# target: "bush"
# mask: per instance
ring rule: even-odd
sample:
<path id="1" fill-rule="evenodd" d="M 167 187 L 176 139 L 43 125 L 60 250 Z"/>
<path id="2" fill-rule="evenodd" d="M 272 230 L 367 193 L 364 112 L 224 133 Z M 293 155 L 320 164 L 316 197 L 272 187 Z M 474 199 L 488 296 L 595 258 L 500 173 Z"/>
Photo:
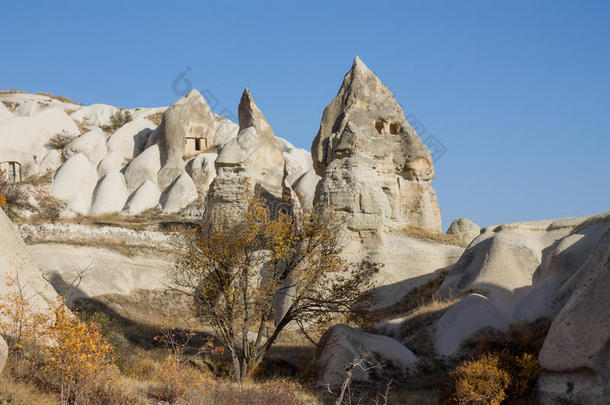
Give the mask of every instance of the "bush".
<path id="1" fill-rule="evenodd" d="M 542 370 L 537 358 L 551 323 L 550 319 L 542 318 L 533 323 L 522 322 L 511 325 L 507 332 L 502 332 L 495 330 L 484 331 L 466 341 L 462 348 L 472 356 L 478 357 L 484 354 L 491 353 L 498 358 L 500 368 L 510 375 L 510 383 L 505 391 L 507 401 L 512 404 L 531 404 L 536 403 L 533 399 L 536 382 Z"/>
<path id="2" fill-rule="evenodd" d="M 106 131 L 115 131 L 133 119 L 131 113 L 128 111 L 122 109 L 117 111 L 111 116 L 110 121 L 110 125 L 105 126 L 102 128 Z"/>
<path id="3" fill-rule="evenodd" d="M 455 370 L 450 373 L 451 380 L 450 387 L 451 394 L 450 398 L 451 402 L 456 404 L 491 405 L 499 405 L 506 397 L 505 389 L 509 386 L 510 380 L 509 374 L 504 370 L 500 368 L 500 358 L 496 355 L 488 354 L 477 360 L 467 361 L 459 365 Z"/>
<path id="4" fill-rule="evenodd" d="M 48 144 L 49 147 L 56 150 L 62 150 L 71 142 L 75 139 L 75 136 L 69 134 L 64 131 L 61 132 L 63 133 L 59 133 L 52 136 L 49 141 Z"/>
<path id="5" fill-rule="evenodd" d="M 113 348 L 102 335 L 101 328 L 97 323 L 80 321 L 65 305 L 62 299 L 49 309 L 37 311 L 32 308 L 24 295 L 24 290 L 18 278 L 8 277 L 9 292 L 0 298 L 0 330 L 7 338 L 10 356 L 9 361 L 13 374 L 20 379 L 31 380 L 38 384 L 58 393 L 62 404 L 83 403 L 103 403 L 124 404 L 136 402 L 119 384 L 120 374 L 118 369 L 114 364 Z M 100 402 L 101 397 L 107 399 Z"/>

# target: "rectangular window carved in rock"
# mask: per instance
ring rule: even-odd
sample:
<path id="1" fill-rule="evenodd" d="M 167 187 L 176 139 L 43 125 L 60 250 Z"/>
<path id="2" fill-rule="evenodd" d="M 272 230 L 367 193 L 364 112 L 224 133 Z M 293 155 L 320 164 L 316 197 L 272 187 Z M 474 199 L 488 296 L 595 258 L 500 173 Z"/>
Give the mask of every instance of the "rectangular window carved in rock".
<path id="1" fill-rule="evenodd" d="M 399 128 L 397 123 L 390 123 L 390 134 L 398 134 L 399 132 Z"/>
<path id="2" fill-rule="evenodd" d="M 382 134 L 385 126 L 384 122 L 380 120 L 378 120 L 377 122 L 376 120 L 375 127 L 376 129 L 379 134 Z"/>

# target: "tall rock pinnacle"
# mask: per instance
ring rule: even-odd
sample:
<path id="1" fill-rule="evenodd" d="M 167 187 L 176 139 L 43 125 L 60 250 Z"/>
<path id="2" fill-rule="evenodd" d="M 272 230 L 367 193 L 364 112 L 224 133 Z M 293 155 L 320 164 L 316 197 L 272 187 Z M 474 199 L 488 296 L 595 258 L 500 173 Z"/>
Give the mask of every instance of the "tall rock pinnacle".
<path id="1" fill-rule="evenodd" d="M 285 163 L 281 148 L 273 133 L 272 128 L 256 105 L 248 89 L 244 90 L 238 109 L 240 130 L 237 136 L 228 141 L 220 150 L 215 162 L 216 176 L 210 187 L 206 212 L 228 205 L 239 207 L 247 203 L 248 197 L 252 195 L 255 187 L 260 187 L 269 194 L 281 199 L 283 191 L 284 169 Z"/>
<path id="2" fill-rule="evenodd" d="M 402 227 L 409 225 L 437 232 L 441 230 L 440 212 L 435 193 L 429 183 L 434 177 L 434 168 L 431 154 L 406 119 L 402 109 L 391 92 L 357 56 L 337 95 L 324 111 L 319 131 L 312 145 L 312 156 L 315 170 L 322 178 L 316 196 L 316 203 L 347 214 L 348 226 L 352 229 L 376 229 L 383 226 Z"/>

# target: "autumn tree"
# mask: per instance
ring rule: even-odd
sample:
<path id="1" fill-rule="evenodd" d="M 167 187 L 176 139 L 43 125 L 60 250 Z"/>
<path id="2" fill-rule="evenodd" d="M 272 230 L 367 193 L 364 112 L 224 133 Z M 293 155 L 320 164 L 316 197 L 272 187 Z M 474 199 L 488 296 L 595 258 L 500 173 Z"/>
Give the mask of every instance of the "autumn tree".
<path id="1" fill-rule="evenodd" d="M 200 314 L 214 329 L 221 343 L 225 345 L 232 357 L 235 379 L 241 381 L 256 367 L 283 329 L 293 322 L 304 331 L 306 325 L 326 321 L 333 314 L 345 314 L 356 315 L 371 299 L 372 277 L 378 270 L 377 266 L 369 261 L 350 266 L 341 256 L 342 246 L 341 239 L 342 223 L 333 215 L 316 212 L 294 212 L 286 200 L 272 200 L 258 193 L 248 202 L 246 209 L 225 209 L 214 214 L 205 226 L 191 231 L 185 235 L 186 251 L 180 255 L 172 275 L 173 280 L 180 290 L 194 298 Z"/>

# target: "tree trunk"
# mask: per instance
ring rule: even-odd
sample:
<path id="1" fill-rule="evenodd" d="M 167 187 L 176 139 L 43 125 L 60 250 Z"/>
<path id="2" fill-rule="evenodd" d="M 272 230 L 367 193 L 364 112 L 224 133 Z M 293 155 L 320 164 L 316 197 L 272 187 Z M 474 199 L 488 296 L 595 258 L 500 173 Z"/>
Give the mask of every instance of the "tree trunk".
<path id="1" fill-rule="evenodd" d="M 241 382 L 242 377 L 241 374 L 241 370 L 239 358 L 236 353 L 232 350 L 232 357 L 233 363 L 234 375 L 236 382 Z"/>

